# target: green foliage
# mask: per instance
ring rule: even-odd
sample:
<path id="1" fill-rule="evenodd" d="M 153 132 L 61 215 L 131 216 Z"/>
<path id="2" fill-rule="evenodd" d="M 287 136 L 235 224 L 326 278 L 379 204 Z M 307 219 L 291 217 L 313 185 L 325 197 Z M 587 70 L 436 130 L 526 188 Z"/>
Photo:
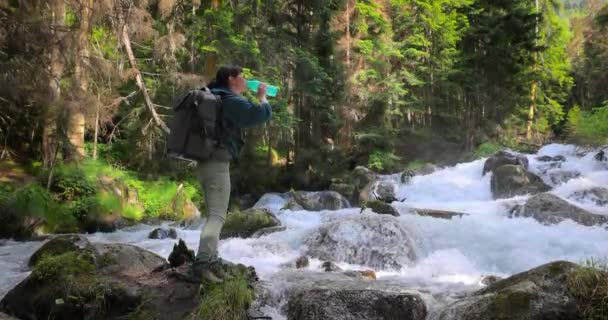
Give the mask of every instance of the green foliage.
<path id="1" fill-rule="evenodd" d="M 12 184 L 6 183 L 0 183 L 0 206 L 5 205 L 7 204 L 11 197 L 13 192 L 14 192 L 14 187 Z"/>
<path id="2" fill-rule="evenodd" d="M 115 61 L 120 58 L 120 52 L 117 50 L 118 46 L 118 40 L 116 35 L 113 31 L 102 25 L 97 25 L 92 28 L 91 33 L 91 44 L 97 51 L 101 52 L 104 58 Z M 98 143 L 98 148 L 100 146 Z"/>
<path id="3" fill-rule="evenodd" d="M 571 138 L 583 143 L 602 146 L 608 143 L 608 100 L 603 107 L 596 108 L 588 112 L 581 111 L 579 107 L 574 107 L 568 114 L 568 123 L 567 125 Z"/>
<path id="4" fill-rule="evenodd" d="M 368 165 L 367 165 L 370 169 L 382 172 L 389 172 L 397 169 L 399 162 L 402 159 L 393 153 L 388 151 L 384 151 L 376 150 L 371 153 L 368 161 Z"/>
<path id="5" fill-rule="evenodd" d="M 42 257 L 35 265 L 32 272 L 32 277 L 41 280 L 55 280 L 60 281 L 75 276 L 92 272 L 95 268 L 91 256 L 87 254 L 73 251 L 57 255 L 47 255 Z"/>
<path id="6" fill-rule="evenodd" d="M 419 160 L 415 160 L 408 163 L 405 169 L 408 170 L 414 170 L 422 168 L 426 163 L 425 161 L 421 160 L 417 159 Z"/>
<path id="7" fill-rule="evenodd" d="M 51 190 L 59 196 L 61 200 L 70 201 L 79 198 L 89 196 L 95 194 L 95 186 L 90 176 L 78 165 L 67 165 L 59 164 L 55 170 L 51 186 Z"/>
<path id="8" fill-rule="evenodd" d="M 473 157 L 476 159 L 486 157 L 488 157 L 505 148 L 499 144 L 494 143 L 490 142 L 485 142 L 480 145 L 479 145 L 475 151 L 474 150 Z"/>
<path id="9" fill-rule="evenodd" d="M 55 210 L 56 204 L 51 193 L 49 191 L 37 184 L 29 184 L 15 191 L 12 197 L 11 206 L 23 216 L 39 217 L 43 217 L 48 213 Z"/>
<path id="10" fill-rule="evenodd" d="M 78 18 L 73 8 L 69 6 L 66 6 L 65 13 L 65 18 L 64 22 L 66 27 L 72 27 L 78 22 Z"/>
<path id="11" fill-rule="evenodd" d="M 223 284 L 213 285 L 208 285 L 202 295 L 200 305 L 198 310 L 191 315 L 190 319 L 195 320 L 213 319 L 218 320 L 240 320 L 246 318 L 246 311 L 252 302 L 254 297 L 253 291 L 248 285 L 245 275 L 236 275 L 235 279 L 227 280 Z"/>
<path id="12" fill-rule="evenodd" d="M 579 309 L 583 315 L 584 319 L 589 320 L 595 320 L 606 319 L 608 316 L 608 268 L 606 264 L 593 259 L 584 262 L 586 263 L 579 267 L 568 275 L 567 284 L 568 291 L 578 302 Z"/>

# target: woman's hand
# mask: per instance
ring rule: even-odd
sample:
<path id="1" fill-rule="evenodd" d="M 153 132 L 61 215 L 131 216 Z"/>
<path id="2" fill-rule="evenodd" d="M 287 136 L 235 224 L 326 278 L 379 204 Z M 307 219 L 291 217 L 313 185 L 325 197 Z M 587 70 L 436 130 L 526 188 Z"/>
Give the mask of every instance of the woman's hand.
<path id="1" fill-rule="evenodd" d="M 260 83 L 258 89 L 257 95 L 259 100 L 262 101 L 266 100 L 267 88 L 266 84 L 264 83 Z"/>

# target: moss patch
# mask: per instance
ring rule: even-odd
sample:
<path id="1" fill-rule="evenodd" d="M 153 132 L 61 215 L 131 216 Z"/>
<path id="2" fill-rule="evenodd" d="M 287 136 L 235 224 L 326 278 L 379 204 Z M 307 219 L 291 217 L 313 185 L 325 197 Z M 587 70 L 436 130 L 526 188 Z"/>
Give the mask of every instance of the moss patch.
<path id="1" fill-rule="evenodd" d="M 67 252 L 57 255 L 48 255 L 41 257 L 37 263 L 36 263 L 32 272 L 32 277 L 39 280 L 64 280 L 72 277 L 90 273 L 95 269 L 91 255 L 85 253 L 71 252 Z"/>
<path id="2" fill-rule="evenodd" d="M 493 296 L 488 309 L 493 313 L 492 319 L 501 320 L 524 319 L 529 312 L 531 305 L 532 296 L 529 292 L 507 290 L 497 293 L 494 297 Z"/>

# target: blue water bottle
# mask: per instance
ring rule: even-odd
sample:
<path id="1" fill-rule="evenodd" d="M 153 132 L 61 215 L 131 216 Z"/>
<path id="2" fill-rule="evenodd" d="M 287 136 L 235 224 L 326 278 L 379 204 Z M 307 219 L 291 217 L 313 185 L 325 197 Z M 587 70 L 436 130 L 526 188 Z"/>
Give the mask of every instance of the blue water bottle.
<path id="1" fill-rule="evenodd" d="M 246 81 L 246 86 L 250 89 L 255 93 L 259 92 L 258 91 L 259 86 L 261 82 L 259 80 L 251 79 Z M 277 86 L 271 85 L 267 85 L 266 87 L 267 91 L 267 95 L 270 97 L 275 97 L 278 93 L 279 88 Z"/>

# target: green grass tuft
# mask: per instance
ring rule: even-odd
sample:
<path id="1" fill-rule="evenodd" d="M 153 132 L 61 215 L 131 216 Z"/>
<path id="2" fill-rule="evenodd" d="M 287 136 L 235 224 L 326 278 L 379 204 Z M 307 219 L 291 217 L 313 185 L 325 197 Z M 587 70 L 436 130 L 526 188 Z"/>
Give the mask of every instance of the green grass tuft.
<path id="1" fill-rule="evenodd" d="M 581 266 L 569 274 L 567 283 L 569 292 L 578 302 L 579 309 L 585 320 L 603 320 L 608 319 L 608 264 L 591 259 Z"/>
<path id="2" fill-rule="evenodd" d="M 196 319 L 233 320 L 241 320 L 246 318 L 246 311 L 252 303 L 254 296 L 252 289 L 248 287 L 247 281 L 244 275 L 237 275 L 234 279 L 228 280 L 222 284 L 214 285 L 210 286 L 202 295 L 199 308 L 191 317 L 192 320 Z"/>

